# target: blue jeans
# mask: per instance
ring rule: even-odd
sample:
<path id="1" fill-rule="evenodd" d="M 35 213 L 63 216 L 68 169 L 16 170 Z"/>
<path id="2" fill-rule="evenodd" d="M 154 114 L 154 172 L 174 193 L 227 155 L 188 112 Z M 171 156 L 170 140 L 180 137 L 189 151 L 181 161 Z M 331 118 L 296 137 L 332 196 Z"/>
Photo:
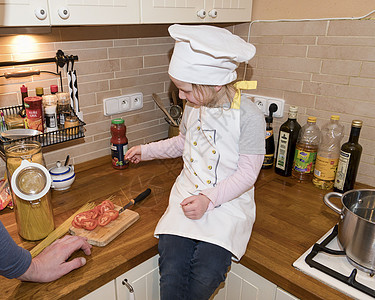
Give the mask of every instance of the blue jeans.
<path id="1" fill-rule="evenodd" d="M 164 234 L 159 236 L 159 247 L 160 292 L 161 300 L 198 300 L 209 299 L 216 289 L 225 279 L 229 268 L 231 264 L 232 253 L 222 247 L 209 243 L 178 236 Z"/>

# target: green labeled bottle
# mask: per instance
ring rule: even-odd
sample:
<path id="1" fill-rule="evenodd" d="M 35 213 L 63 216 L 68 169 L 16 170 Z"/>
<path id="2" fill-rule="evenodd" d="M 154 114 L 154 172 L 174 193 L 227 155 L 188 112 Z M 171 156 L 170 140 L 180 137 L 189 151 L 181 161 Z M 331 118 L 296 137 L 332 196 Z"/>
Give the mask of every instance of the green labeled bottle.
<path id="1" fill-rule="evenodd" d="M 362 151 L 362 146 L 358 142 L 362 124 L 362 120 L 353 120 L 350 134 L 348 142 L 344 143 L 341 147 L 340 155 L 334 185 L 334 191 L 342 193 L 354 188 L 354 186 L 357 174 Z"/>
<path id="2" fill-rule="evenodd" d="M 301 128 L 300 124 L 296 121 L 297 117 L 298 107 L 294 106 L 290 106 L 288 116 L 288 120 L 282 124 L 279 131 L 278 142 L 275 164 L 275 172 L 282 176 L 290 176 L 292 172 L 293 163 L 296 145 L 297 140 L 299 132 Z"/>
<path id="3" fill-rule="evenodd" d="M 307 123 L 301 128 L 297 141 L 293 164 L 292 172 L 292 176 L 297 179 L 298 182 L 310 182 L 312 178 L 313 174 L 314 168 L 318 147 L 320 140 L 320 132 L 319 128 L 316 124 L 316 117 L 308 117 Z"/>

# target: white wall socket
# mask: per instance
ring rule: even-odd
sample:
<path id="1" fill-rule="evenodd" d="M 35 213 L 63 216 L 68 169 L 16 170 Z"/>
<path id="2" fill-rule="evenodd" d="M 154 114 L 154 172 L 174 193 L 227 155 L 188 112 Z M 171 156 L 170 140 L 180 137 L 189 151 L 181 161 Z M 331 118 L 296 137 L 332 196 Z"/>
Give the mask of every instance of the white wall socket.
<path id="1" fill-rule="evenodd" d="M 273 113 L 273 117 L 279 117 L 279 118 L 283 117 L 284 108 L 285 100 L 278 98 L 269 97 L 257 95 L 243 93 L 242 96 L 254 102 L 263 113 L 265 115 L 269 115 L 269 106 L 273 103 L 275 103 L 278 107 L 277 111 Z"/>
<path id="2" fill-rule="evenodd" d="M 134 93 L 136 94 L 131 94 L 114 97 L 104 99 L 103 101 L 104 115 L 108 116 L 134 110 L 141 109 L 143 106 L 143 94 L 141 93 Z"/>

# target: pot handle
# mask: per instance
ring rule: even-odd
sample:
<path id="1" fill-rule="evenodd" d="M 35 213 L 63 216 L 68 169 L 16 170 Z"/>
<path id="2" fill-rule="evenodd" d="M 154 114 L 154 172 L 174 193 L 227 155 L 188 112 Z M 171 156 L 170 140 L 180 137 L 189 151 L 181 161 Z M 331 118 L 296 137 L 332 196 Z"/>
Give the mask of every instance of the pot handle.
<path id="1" fill-rule="evenodd" d="M 337 207 L 337 206 L 330 202 L 330 198 L 335 196 L 341 199 L 342 195 L 341 193 L 335 192 L 330 192 L 330 193 L 325 194 L 323 199 L 325 204 L 330 208 L 337 213 L 341 215 L 342 211 L 342 210 Z"/>

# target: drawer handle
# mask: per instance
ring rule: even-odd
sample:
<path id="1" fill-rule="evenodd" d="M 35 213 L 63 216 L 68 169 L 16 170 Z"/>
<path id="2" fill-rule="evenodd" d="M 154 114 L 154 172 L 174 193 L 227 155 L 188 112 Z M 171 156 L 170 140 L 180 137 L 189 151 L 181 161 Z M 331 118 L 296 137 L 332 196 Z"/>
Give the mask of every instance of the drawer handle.
<path id="1" fill-rule="evenodd" d="M 218 14 L 218 11 L 215 9 L 213 9 L 209 11 L 208 15 L 212 18 L 216 18 Z"/>
<path id="2" fill-rule="evenodd" d="M 128 289 L 130 294 L 129 296 L 129 300 L 133 300 L 135 299 L 134 296 L 134 290 L 133 288 L 126 278 L 122 281 L 122 285 L 125 285 Z"/>
<path id="3" fill-rule="evenodd" d="M 204 19 L 206 16 L 206 11 L 203 9 L 202 9 L 197 12 L 197 16 L 202 19 Z"/>
<path id="4" fill-rule="evenodd" d="M 40 20 L 42 20 L 46 19 L 47 15 L 47 11 L 44 8 L 40 7 L 38 8 L 36 8 L 34 12 L 36 17 Z"/>

